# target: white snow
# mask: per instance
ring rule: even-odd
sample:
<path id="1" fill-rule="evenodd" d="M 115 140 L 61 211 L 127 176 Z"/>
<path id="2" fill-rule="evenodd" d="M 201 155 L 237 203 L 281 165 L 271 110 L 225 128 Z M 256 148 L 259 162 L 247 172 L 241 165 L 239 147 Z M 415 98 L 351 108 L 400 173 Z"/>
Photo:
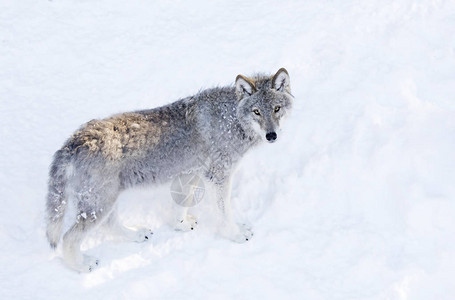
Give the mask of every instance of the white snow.
<path id="1" fill-rule="evenodd" d="M 30 1 L 3 0 L 0 4 L 0 198 L 0 294 L 2 299 L 390 299 L 455 299 L 455 250 L 455 1 L 224 1 L 163 1 L 77 0 Z M 90 274 L 78 274 L 63 266 L 60 248 L 55 252 L 48 247 L 44 232 L 44 203 L 48 168 L 52 155 L 80 124 L 120 112 L 156 107 L 212 86 L 232 84 L 239 73 L 247 76 L 256 72 L 275 72 L 283 66 L 289 71 L 296 107 L 278 135 L 278 143 L 261 145 L 245 157 L 234 180 L 232 193 L 238 219 L 253 226 L 254 238 L 246 244 L 235 244 L 216 235 L 210 205 L 205 200 L 190 212 L 198 218 L 198 229 L 187 233 L 175 232 L 169 224 L 172 201 L 168 185 L 150 189 L 128 191 L 120 196 L 121 219 L 129 226 L 147 226 L 155 231 L 151 241 L 142 244 L 121 242 L 109 236 L 102 228 L 92 234 L 82 246 L 87 253 L 101 259 L 100 267 Z"/>

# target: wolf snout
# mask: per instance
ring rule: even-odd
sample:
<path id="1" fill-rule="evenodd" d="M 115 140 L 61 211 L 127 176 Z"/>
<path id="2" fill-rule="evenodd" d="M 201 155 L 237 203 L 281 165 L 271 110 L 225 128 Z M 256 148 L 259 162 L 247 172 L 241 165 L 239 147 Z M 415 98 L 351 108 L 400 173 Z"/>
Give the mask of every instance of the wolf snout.
<path id="1" fill-rule="evenodd" d="M 272 142 L 273 142 L 277 139 L 277 135 L 276 132 L 268 132 L 266 135 L 266 137 L 267 141 Z"/>

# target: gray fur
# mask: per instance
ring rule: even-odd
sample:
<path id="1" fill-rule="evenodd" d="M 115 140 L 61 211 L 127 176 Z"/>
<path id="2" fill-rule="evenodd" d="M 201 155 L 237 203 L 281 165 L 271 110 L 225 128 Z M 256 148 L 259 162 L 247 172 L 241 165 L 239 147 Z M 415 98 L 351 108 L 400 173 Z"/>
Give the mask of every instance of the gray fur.
<path id="1" fill-rule="evenodd" d="M 47 237 L 52 247 L 56 247 L 60 239 L 64 214 L 69 198 L 75 199 L 78 211 L 76 222 L 63 236 L 63 254 L 65 262 L 71 267 L 79 271 L 91 271 L 98 261 L 80 254 L 80 245 L 87 232 L 105 219 L 118 231 L 136 241 L 148 239 L 150 232 L 146 230 L 135 232 L 122 226 L 116 221 L 115 202 L 120 192 L 132 186 L 167 182 L 185 171 L 199 173 L 216 190 L 216 201 L 222 216 L 221 233 L 238 242 L 244 242 L 252 236 L 251 231 L 234 223 L 230 207 L 230 184 L 234 167 L 247 150 L 265 139 L 266 134 L 277 131 L 281 119 L 291 107 L 293 98 L 290 93 L 289 76 L 285 69 L 280 69 L 274 76 L 258 75 L 249 78 L 239 75 L 234 86 L 222 87 L 205 90 L 195 95 L 158 108 L 115 115 L 106 119 L 90 121 L 77 130 L 55 154 L 50 170 L 49 187 L 47 202 Z M 195 227 L 195 219 L 183 210 L 180 214 L 178 229 Z"/>

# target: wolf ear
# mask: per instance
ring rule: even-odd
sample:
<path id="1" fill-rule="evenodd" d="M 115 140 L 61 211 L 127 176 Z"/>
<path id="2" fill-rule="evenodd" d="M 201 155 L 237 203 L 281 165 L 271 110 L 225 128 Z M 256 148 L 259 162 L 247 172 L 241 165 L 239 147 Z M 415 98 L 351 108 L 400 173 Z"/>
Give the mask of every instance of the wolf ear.
<path id="1" fill-rule="evenodd" d="M 282 92 L 286 92 L 290 93 L 290 78 L 288 73 L 286 69 L 281 67 L 273 77 L 272 82 L 272 87 L 276 90 Z"/>
<path id="2" fill-rule="evenodd" d="M 255 86 L 253 81 L 246 77 L 242 75 L 238 75 L 236 78 L 236 93 L 238 100 L 240 100 L 246 96 L 251 96 L 256 90 Z"/>

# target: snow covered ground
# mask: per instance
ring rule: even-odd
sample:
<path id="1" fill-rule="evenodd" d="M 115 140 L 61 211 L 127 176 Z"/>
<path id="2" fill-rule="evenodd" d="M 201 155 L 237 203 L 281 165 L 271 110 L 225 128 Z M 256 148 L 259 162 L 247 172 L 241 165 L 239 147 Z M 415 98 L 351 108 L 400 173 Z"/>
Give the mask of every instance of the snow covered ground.
<path id="1" fill-rule="evenodd" d="M 393 299 L 455 299 L 455 5 L 455 1 L 217 1 L 23 0 L 4 0 L 0 2 L 0 145 L 0 298 L 5 299 Z M 174 232 L 169 222 L 172 203 L 168 186 L 129 191 L 120 196 L 121 218 L 127 224 L 148 226 L 154 230 L 153 240 L 145 244 L 123 243 L 108 236 L 102 228 L 92 234 L 83 245 L 87 252 L 102 259 L 99 269 L 89 274 L 78 274 L 62 266 L 61 251 L 52 252 L 45 241 L 43 216 L 48 166 L 52 155 L 81 123 L 115 113 L 158 106 L 197 92 L 201 88 L 232 84 L 237 74 L 247 75 L 258 71 L 272 73 L 285 66 L 290 74 L 295 103 L 293 114 L 285 123 L 279 142 L 253 150 L 243 161 L 234 180 L 233 195 L 238 219 L 253 226 L 255 237 L 246 244 L 236 244 L 215 235 L 210 201 L 203 201 L 192 213 L 200 218 L 198 229 L 188 233 Z"/>

